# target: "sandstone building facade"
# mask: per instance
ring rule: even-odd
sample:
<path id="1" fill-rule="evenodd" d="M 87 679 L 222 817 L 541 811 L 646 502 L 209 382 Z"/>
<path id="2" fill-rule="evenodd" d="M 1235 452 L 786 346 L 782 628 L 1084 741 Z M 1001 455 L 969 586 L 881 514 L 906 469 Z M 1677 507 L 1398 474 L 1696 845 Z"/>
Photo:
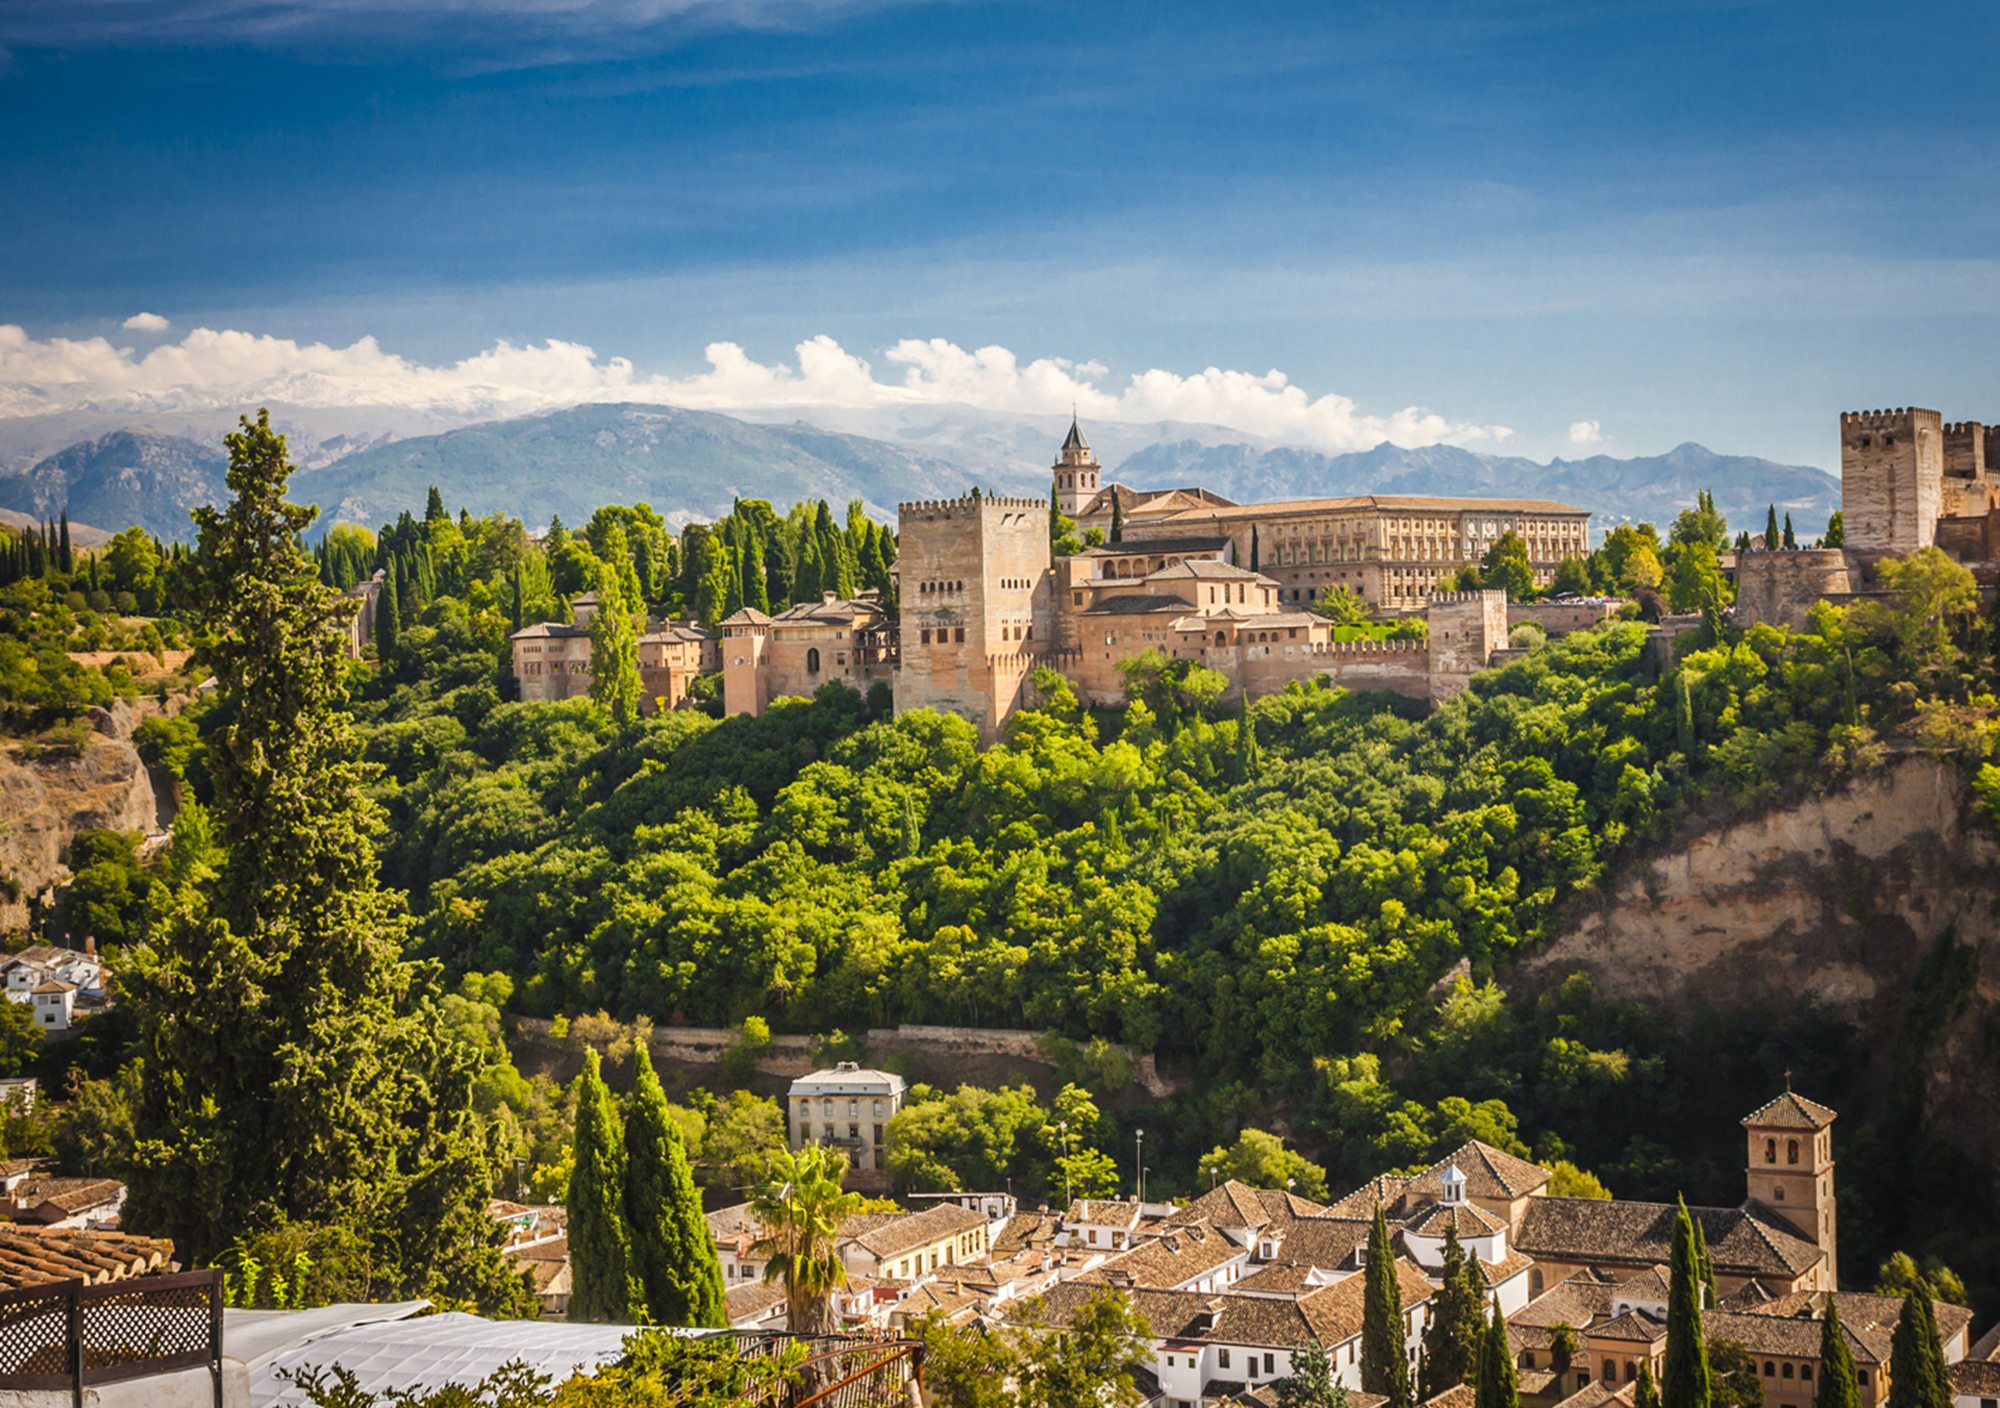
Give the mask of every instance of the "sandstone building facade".
<path id="1" fill-rule="evenodd" d="M 599 604 L 595 593 L 585 592 L 571 600 L 572 621 L 533 624 L 510 636 L 513 671 L 522 701 L 556 701 L 588 695 L 593 680 L 590 625 Z M 717 637 L 699 627 L 664 621 L 637 639 L 642 712 L 649 713 L 680 707 L 686 700 L 693 680 L 721 668 Z"/>

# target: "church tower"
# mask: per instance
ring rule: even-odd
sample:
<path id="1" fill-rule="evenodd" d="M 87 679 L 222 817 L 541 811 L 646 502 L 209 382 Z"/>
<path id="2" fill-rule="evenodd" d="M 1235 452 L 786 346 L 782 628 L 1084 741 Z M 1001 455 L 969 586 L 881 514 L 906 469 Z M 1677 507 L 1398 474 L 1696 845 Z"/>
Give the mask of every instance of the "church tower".
<path id="1" fill-rule="evenodd" d="M 1052 469 L 1055 500 L 1062 513 L 1071 518 L 1077 518 L 1098 494 L 1101 465 L 1082 434 L 1074 414 L 1072 424 Z"/>
<path id="2" fill-rule="evenodd" d="M 1749 1200 L 1783 1221 L 1800 1237 L 1819 1246 L 1826 1255 L 1824 1290 L 1837 1288 L 1835 1183 L 1830 1130 L 1836 1112 L 1790 1091 L 1788 1075 L 1786 1092 L 1741 1121 L 1747 1136 L 1747 1192 Z"/>

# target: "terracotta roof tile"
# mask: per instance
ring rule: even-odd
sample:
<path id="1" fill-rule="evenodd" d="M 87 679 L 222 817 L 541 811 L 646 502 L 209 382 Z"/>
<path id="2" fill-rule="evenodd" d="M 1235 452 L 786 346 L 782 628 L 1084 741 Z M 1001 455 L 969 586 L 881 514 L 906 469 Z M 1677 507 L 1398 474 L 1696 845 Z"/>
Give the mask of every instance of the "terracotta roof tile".
<path id="1" fill-rule="evenodd" d="M 78 1278 L 93 1284 L 171 1270 L 172 1241 L 116 1232 L 96 1232 L 71 1229 L 44 1230 L 15 1225 L 0 1225 L 0 1290 Z"/>
<path id="2" fill-rule="evenodd" d="M 1744 1127 L 1793 1128 L 1817 1131 L 1830 1125 L 1837 1117 L 1836 1112 L 1788 1090 L 1742 1120 Z"/>

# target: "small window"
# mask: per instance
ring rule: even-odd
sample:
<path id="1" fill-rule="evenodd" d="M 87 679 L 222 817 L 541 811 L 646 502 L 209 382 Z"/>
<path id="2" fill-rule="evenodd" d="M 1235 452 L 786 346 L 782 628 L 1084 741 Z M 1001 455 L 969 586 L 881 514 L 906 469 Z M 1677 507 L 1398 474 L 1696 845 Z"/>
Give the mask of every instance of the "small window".
<path id="1" fill-rule="evenodd" d="M 821 668 L 820 651 L 815 647 L 807 650 L 806 669 L 809 674 L 818 674 Z"/>
<path id="2" fill-rule="evenodd" d="M 1809 1364 L 1803 1364 L 1799 1366 L 1799 1376 L 1801 1380 L 1810 1382 L 1813 1376 L 1812 1371 L 1812 1366 Z"/>
<path id="3" fill-rule="evenodd" d="M 1781 1366 L 1781 1378 L 1790 1379 L 1794 1377 L 1794 1364 L 1787 1362 Z"/>
<path id="4" fill-rule="evenodd" d="M 1862 1369 L 1857 1369 L 1857 1383 L 1862 1386 L 1866 1386 L 1869 1382 L 1869 1371 Z"/>
<path id="5" fill-rule="evenodd" d="M 1787 1143 L 1787 1165 L 1797 1165 L 1799 1158 L 1799 1141 L 1791 1138 Z"/>
<path id="6" fill-rule="evenodd" d="M 1765 1156 L 1767 1164 L 1775 1164 L 1777 1160 L 1775 1138 L 1767 1138 L 1765 1146 Z"/>
<path id="7" fill-rule="evenodd" d="M 1219 1350 L 1218 1362 L 1220 1367 L 1226 1369 L 1231 1367 L 1231 1353 L 1230 1348 L 1224 1347 Z"/>
<path id="8" fill-rule="evenodd" d="M 1773 1193 L 1773 1200 L 1776 1202 L 1783 1202 L 1785 1193 L 1783 1185 L 1774 1186 Z"/>

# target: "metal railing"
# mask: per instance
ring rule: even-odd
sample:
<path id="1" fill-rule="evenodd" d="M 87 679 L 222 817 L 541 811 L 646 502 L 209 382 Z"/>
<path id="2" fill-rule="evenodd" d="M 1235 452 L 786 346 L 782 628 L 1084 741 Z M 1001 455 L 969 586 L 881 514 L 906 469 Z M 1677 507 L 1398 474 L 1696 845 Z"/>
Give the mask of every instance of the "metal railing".
<path id="1" fill-rule="evenodd" d="M 920 1340 L 831 1335 L 806 1337 L 777 1333 L 741 1332 L 736 1337 L 739 1352 L 746 1355 L 761 1353 L 780 1355 L 788 1346 L 805 1345 L 807 1356 L 793 1367 L 782 1382 L 759 1397 L 770 1408 L 912 1408 L 914 1389 L 921 1390 L 924 1349 Z"/>
<path id="2" fill-rule="evenodd" d="M 212 1269 L 87 1284 L 75 1279 L 0 1291 L 0 1390 L 70 1390 L 74 1402 L 82 1404 L 84 1387 L 200 1367 L 209 1368 L 219 1396 L 222 1348 L 223 1304 L 222 1272 Z"/>

